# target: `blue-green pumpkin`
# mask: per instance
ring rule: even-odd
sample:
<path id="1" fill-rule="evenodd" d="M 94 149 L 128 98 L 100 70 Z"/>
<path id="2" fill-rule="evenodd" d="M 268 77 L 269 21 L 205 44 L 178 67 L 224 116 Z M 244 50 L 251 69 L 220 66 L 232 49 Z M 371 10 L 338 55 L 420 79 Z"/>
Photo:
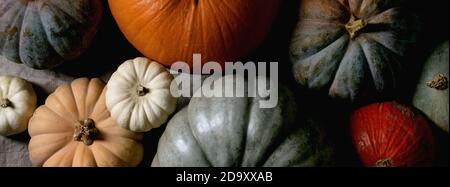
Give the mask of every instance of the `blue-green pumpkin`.
<path id="1" fill-rule="evenodd" d="M 332 149 L 327 143 L 324 132 L 314 120 L 298 120 L 297 115 L 297 106 L 294 99 L 286 88 L 280 87 L 278 97 L 278 104 L 273 108 L 260 108 L 260 100 L 267 100 L 267 97 L 193 97 L 189 105 L 174 116 L 169 122 L 165 131 L 159 141 L 157 153 L 153 160 L 152 166 L 157 167 L 253 167 L 328 166 L 333 163 Z M 215 81 L 231 80 L 237 88 L 246 89 L 245 96 L 249 96 L 247 87 L 249 83 L 244 83 L 230 75 Z M 203 85 L 209 88 L 210 84 Z"/>
<path id="2" fill-rule="evenodd" d="M 30 67 L 38 69 L 49 69 L 57 66 L 64 62 L 72 60 L 82 55 L 85 50 L 89 47 L 99 27 L 101 19 L 103 13 L 101 0 L 0 0 L 0 54 L 10 60 L 17 63 L 22 63 Z"/>
<path id="3" fill-rule="evenodd" d="M 353 101 L 372 99 L 385 96 L 395 91 L 398 86 L 401 74 L 408 62 L 403 61 L 409 48 L 415 44 L 418 21 L 417 17 L 407 9 L 408 1 L 396 0 L 301 0 L 299 21 L 294 31 L 290 49 L 290 54 L 294 76 L 301 86 L 317 91 L 327 93 L 334 98 Z"/>

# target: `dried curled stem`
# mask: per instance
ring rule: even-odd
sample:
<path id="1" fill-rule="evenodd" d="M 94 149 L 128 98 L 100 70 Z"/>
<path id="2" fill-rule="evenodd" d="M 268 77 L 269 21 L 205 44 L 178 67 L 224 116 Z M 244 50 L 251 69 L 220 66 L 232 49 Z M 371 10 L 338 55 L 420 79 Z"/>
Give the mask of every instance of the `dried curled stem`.
<path id="1" fill-rule="evenodd" d="M 439 74 L 435 76 L 434 79 L 428 82 L 427 81 L 427 86 L 431 88 L 433 88 L 439 90 L 445 90 L 447 89 L 449 85 L 448 78 L 443 74 Z"/>
<path id="2" fill-rule="evenodd" d="M 350 38 L 353 39 L 358 35 L 358 32 L 365 28 L 367 26 L 367 22 L 363 19 L 358 19 L 353 15 L 352 15 L 350 20 L 345 26 L 345 27 L 350 35 Z"/>

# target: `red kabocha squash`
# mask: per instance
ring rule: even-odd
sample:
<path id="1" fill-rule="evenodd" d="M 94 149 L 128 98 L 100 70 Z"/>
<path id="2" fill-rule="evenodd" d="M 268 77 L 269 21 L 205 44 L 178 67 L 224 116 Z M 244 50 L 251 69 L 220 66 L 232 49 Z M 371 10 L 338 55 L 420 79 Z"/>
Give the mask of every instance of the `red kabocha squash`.
<path id="1" fill-rule="evenodd" d="M 192 64 L 193 53 L 202 53 L 202 64 L 211 61 L 223 62 L 236 60 L 248 54 L 262 43 L 270 29 L 278 8 L 279 0 L 161 0 L 109 0 L 110 9 L 121 30 L 129 41 L 146 56 L 168 66 L 178 61 L 184 61 Z"/>
<path id="2" fill-rule="evenodd" d="M 429 123 L 425 117 L 412 108 L 395 102 L 382 103 L 370 105 L 357 110 L 351 117 L 351 127 L 353 142 L 356 147 L 357 152 L 364 166 L 391 167 L 406 167 L 431 166 L 435 157 L 435 145 Z"/>

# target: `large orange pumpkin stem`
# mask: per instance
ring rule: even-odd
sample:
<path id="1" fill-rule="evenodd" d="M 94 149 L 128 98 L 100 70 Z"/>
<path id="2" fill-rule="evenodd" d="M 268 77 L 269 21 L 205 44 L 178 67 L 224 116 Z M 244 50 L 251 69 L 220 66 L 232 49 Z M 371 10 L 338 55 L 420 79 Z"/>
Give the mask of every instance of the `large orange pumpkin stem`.
<path id="1" fill-rule="evenodd" d="M 10 102 L 8 99 L 4 98 L 5 99 L 0 99 L 0 107 L 3 108 L 7 108 L 12 106 L 11 100 Z"/>
<path id="2" fill-rule="evenodd" d="M 352 13 L 350 20 L 345 26 L 345 27 L 350 35 L 350 38 L 353 39 L 357 36 L 358 32 L 365 28 L 367 26 L 367 22 L 363 19 L 357 19 Z"/>
<path id="3" fill-rule="evenodd" d="M 82 142 L 86 145 L 92 145 L 95 139 L 99 132 L 97 128 L 95 126 L 95 122 L 91 119 L 85 119 L 87 120 L 80 121 L 80 122 L 76 124 L 73 139 L 74 137 L 74 141 L 78 141 Z"/>

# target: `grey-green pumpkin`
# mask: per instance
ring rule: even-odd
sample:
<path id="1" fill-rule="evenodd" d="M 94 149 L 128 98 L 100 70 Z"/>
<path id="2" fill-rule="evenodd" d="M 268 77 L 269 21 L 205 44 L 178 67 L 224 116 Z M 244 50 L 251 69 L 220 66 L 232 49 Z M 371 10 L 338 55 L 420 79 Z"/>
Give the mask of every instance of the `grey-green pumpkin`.
<path id="1" fill-rule="evenodd" d="M 409 48 L 415 43 L 417 30 L 418 20 L 405 6 L 408 1 L 400 0 L 301 0 L 300 18 L 293 35 L 290 50 L 290 54 L 293 65 L 293 73 L 297 81 L 303 86 L 316 91 L 328 91 L 330 96 L 341 99 L 355 101 L 367 96 L 374 97 L 384 96 L 397 88 L 400 73 L 404 64 L 402 60 Z"/>
<path id="2" fill-rule="evenodd" d="M 157 167 L 256 167 L 264 166 L 268 167 L 291 166 L 329 166 L 332 162 L 332 149 L 327 143 L 323 130 L 313 120 L 296 121 L 296 104 L 289 91 L 283 87 L 279 88 L 278 104 L 273 108 L 260 108 L 260 101 L 265 101 L 267 97 L 193 97 L 189 105 L 174 116 L 169 122 L 165 131 L 159 141 L 157 153 L 153 160 L 152 166 Z M 226 76 L 225 78 L 219 79 L 214 82 L 234 79 L 234 84 L 246 89 L 249 83 L 243 83 L 233 76 Z M 248 96 L 248 88 L 244 95 Z"/>
<path id="3" fill-rule="evenodd" d="M 449 131 L 449 68 L 449 42 L 446 41 L 435 49 L 424 65 L 423 67 L 423 71 L 419 80 L 413 99 L 413 105 L 424 112 L 433 122 L 448 133 Z"/>
<path id="4" fill-rule="evenodd" d="M 52 68 L 66 61 L 72 60 L 80 56 L 90 45 L 96 32 L 97 32 L 102 15 L 102 4 L 101 0 L 0 0 L 0 54 L 10 60 L 17 63 L 22 63 L 30 67 L 38 69 L 47 69 Z"/>

